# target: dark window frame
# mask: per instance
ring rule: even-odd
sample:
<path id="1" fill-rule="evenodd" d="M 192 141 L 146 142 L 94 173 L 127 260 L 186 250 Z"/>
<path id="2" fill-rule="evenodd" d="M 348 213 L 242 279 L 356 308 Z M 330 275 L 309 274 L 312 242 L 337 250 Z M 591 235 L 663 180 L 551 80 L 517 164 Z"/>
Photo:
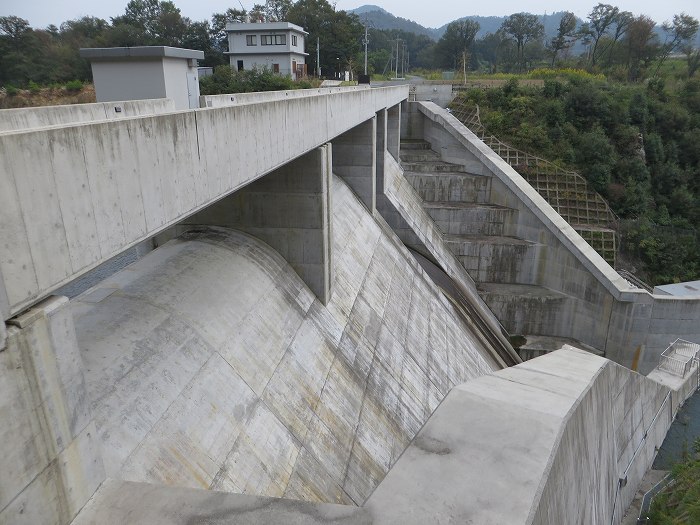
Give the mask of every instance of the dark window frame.
<path id="1" fill-rule="evenodd" d="M 261 45 L 265 46 L 272 45 L 286 45 L 286 34 L 272 34 L 270 35 L 261 35 Z"/>

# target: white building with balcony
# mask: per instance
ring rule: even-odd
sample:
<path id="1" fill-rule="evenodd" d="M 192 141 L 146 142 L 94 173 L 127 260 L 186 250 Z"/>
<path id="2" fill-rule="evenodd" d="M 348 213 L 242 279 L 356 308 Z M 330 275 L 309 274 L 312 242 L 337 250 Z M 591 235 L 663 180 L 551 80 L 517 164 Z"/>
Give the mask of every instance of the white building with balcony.
<path id="1" fill-rule="evenodd" d="M 248 70 L 256 67 L 266 67 L 273 71 L 282 75 L 289 75 L 295 80 L 306 76 L 307 72 L 305 45 L 305 36 L 309 34 L 302 28 L 288 22 L 269 22 L 265 23 L 227 23 L 226 28 L 228 35 L 230 65 L 237 70 Z"/>

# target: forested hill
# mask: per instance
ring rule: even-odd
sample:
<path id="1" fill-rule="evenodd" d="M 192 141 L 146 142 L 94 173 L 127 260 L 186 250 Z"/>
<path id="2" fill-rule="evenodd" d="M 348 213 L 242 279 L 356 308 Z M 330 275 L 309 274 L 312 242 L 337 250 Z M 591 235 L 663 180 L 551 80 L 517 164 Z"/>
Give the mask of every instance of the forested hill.
<path id="1" fill-rule="evenodd" d="M 443 33 L 445 28 L 438 29 L 425 27 L 416 22 L 404 18 L 398 17 L 375 5 L 365 5 L 347 12 L 357 14 L 363 23 L 368 21 L 371 28 L 382 30 L 398 30 L 419 35 L 424 35 L 434 40 L 438 40 Z"/>
<path id="2" fill-rule="evenodd" d="M 371 27 L 381 30 L 398 30 L 427 36 L 436 41 L 440 39 L 445 32 L 449 23 L 437 28 L 431 28 L 425 27 L 414 21 L 398 17 L 375 5 L 364 5 L 348 12 L 357 14 L 363 22 L 368 21 Z M 479 23 L 480 28 L 476 36 L 481 39 L 487 34 L 496 33 L 508 16 L 465 16 L 457 20 L 471 20 Z M 544 25 L 545 39 L 555 36 L 564 11 L 551 14 L 538 15 L 538 21 Z M 581 25 L 583 21 L 577 18 L 577 25 Z"/>

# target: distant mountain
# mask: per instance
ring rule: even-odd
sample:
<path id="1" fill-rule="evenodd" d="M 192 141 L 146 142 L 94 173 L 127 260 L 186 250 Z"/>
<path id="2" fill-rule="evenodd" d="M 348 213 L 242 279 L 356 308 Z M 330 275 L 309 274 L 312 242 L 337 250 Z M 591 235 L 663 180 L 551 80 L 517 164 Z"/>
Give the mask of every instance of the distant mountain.
<path id="1" fill-rule="evenodd" d="M 435 40 L 439 40 L 449 24 L 444 25 L 438 28 L 427 28 L 414 21 L 398 17 L 375 5 L 364 5 L 356 9 L 348 11 L 358 15 L 362 21 L 369 21 L 371 26 L 376 29 L 399 30 L 425 35 Z M 501 26 L 507 16 L 466 16 L 457 20 L 474 20 L 481 26 L 476 38 L 481 38 L 489 33 L 495 33 Z M 548 39 L 556 35 L 563 12 L 558 12 L 553 14 L 537 15 L 545 28 L 545 38 Z M 577 18 L 579 26 L 583 21 Z"/>
<path id="2" fill-rule="evenodd" d="M 377 11 L 381 13 L 391 14 L 382 8 L 376 5 L 364 5 L 355 9 L 347 11 L 359 15 L 369 12 Z"/>
<path id="3" fill-rule="evenodd" d="M 427 28 L 413 21 L 396 16 L 377 6 L 371 5 L 364 5 L 348 12 L 356 14 L 364 22 L 369 22 L 370 27 L 383 30 L 399 30 L 427 36 L 437 41 L 442 32 L 438 36 L 437 29 Z"/>

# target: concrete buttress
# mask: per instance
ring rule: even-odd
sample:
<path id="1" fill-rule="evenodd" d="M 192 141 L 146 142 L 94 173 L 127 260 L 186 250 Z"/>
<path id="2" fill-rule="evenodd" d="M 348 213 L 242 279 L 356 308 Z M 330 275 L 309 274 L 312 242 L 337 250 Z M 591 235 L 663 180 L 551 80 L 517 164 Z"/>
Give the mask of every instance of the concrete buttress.
<path id="1" fill-rule="evenodd" d="M 72 315 L 66 297 L 51 297 L 9 322 L 7 350 L 0 352 L 0 412 L 6 417 L 0 431 L 4 450 L 0 460 L 0 523 L 24 524 L 47 523 L 62 525 L 71 521 L 103 481 L 105 475 L 85 383 L 80 353 L 77 345 Z"/>
<path id="2" fill-rule="evenodd" d="M 185 221 L 189 225 L 211 225 L 231 227 L 250 233 L 267 243 L 282 255 L 323 304 L 327 304 L 332 294 L 332 255 L 331 242 L 332 236 L 330 218 L 332 207 L 329 186 L 332 162 L 331 145 L 324 145 L 277 169 L 232 195 L 220 201 Z"/>
<path id="3" fill-rule="evenodd" d="M 355 127 L 333 140 L 332 144 L 333 150 L 333 172 L 345 181 L 371 213 L 376 209 L 376 180 L 377 162 L 380 157 L 375 150 L 379 148 L 377 137 L 379 122 L 376 116 Z"/>

